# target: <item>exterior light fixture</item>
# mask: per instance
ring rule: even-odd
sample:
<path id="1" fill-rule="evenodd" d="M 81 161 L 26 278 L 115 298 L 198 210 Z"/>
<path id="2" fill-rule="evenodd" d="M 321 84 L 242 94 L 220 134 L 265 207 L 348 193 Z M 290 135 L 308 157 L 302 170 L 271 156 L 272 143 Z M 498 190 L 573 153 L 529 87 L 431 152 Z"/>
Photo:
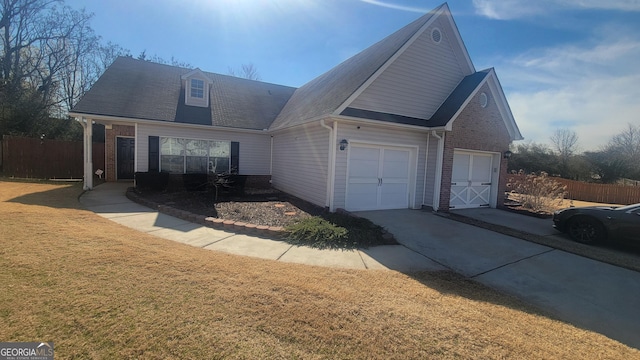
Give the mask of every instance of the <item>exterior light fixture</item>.
<path id="1" fill-rule="evenodd" d="M 340 150 L 342 151 L 346 149 L 348 145 L 348 141 L 346 139 L 342 139 L 339 144 L 340 146 Z"/>
<path id="2" fill-rule="evenodd" d="M 503 153 L 503 157 L 504 159 L 508 159 L 512 156 L 512 152 L 508 150 Z"/>

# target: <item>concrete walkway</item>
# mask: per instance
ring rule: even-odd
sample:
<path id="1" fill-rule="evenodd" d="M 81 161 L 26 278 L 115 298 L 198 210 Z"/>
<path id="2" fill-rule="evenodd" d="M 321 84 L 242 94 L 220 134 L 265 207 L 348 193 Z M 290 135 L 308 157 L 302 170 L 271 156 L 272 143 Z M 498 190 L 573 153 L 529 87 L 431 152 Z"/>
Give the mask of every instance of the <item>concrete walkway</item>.
<path id="1" fill-rule="evenodd" d="M 388 229 L 400 243 L 446 267 L 491 287 L 515 296 L 563 320 L 583 328 L 598 332 L 640 350 L 640 273 L 526 241 L 455 221 L 423 211 L 413 210 L 361 212 L 357 214 Z M 479 209 L 475 210 L 464 210 L 461 214 L 540 235 L 553 235 L 551 220 L 537 219 L 494 209 Z"/>
<path id="2" fill-rule="evenodd" d="M 126 190 L 132 183 L 125 182 L 121 183 L 104 183 L 85 193 L 80 198 L 80 203 L 86 208 L 101 216 L 127 227 L 159 237 L 197 247 L 234 254 L 294 263 L 331 267 L 359 269 L 389 269 L 404 272 L 444 270 L 443 266 L 424 256 L 402 245 L 382 246 L 359 250 L 322 250 L 290 245 L 284 242 L 219 230 L 196 224 L 161 213 L 131 201 L 125 196 Z"/>

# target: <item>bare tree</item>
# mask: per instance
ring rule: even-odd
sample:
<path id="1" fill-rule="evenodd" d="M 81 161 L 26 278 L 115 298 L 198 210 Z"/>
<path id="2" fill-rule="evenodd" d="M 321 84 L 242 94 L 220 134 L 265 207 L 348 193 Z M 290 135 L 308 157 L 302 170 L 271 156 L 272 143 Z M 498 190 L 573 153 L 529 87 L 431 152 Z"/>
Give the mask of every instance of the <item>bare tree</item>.
<path id="1" fill-rule="evenodd" d="M 129 50 L 111 42 L 106 42 L 108 43 L 99 47 L 97 56 L 95 60 L 97 64 L 99 71 L 100 75 L 115 61 L 117 57 L 122 56 L 127 56 L 131 57 L 131 54 Z"/>
<path id="2" fill-rule="evenodd" d="M 617 181 L 622 178 L 640 179 L 640 163 L 637 158 L 640 158 L 640 127 L 632 124 L 628 124 L 627 128 L 620 133 L 612 137 L 607 144 L 598 151 L 585 153 L 591 165 L 593 173 L 599 176 L 601 181 L 607 183 L 612 183 Z"/>
<path id="3" fill-rule="evenodd" d="M 636 126 L 629 123 L 626 129 L 612 138 L 609 143 L 609 146 L 616 149 L 628 159 L 637 161 L 640 157 L 640 126 Z"/>
<path id="4" fill-rule="evenodd" d="M 553 148 L 562 159 L 567 159 L 576 153 L 578 149 L 578 136 L 576 132 L 572 130 L 568 129 L 557 129 L 551 136 L 550 138 Z"/>
<path id="5" fill-rule="evenodd" d="M 97 38 L 89 26 L 91 15 L 81 11 L 76 11 L 66 7 L 60 7 L 63 1 L 55 0 L 0 0 L 0 43 L 1 47 L 0 60 L 0 132 L 4 134 L 12 132 L 30 135 L 36 122 L 46 120 L 55 109 L 59 109 L 68 100 L 60 90 L 74 82 L 67 79 L 78 75 L 77 68 L 87 46 L 94 46 Z"/>
<path id="6" fill-rule="evenodd" d="M 239 77 L 252 80 L 262 80 L 256 68 L 252 62 L 248 64 L 242 64 L 240 69 L 237 71 L 230 67 L 228 69 L 228 74 L 232 76 Z"/>
<path id="7" fill-rule="evenodd" d="M 626 166 L 627 170 L 624 176 L 629 178 L 640 179 L 640 151 L 640 127 L 629 123 L 626 129 L 611 138 L 605 149 L 612 156 L 616 157 L 618 161 L 622 163 Z"/>

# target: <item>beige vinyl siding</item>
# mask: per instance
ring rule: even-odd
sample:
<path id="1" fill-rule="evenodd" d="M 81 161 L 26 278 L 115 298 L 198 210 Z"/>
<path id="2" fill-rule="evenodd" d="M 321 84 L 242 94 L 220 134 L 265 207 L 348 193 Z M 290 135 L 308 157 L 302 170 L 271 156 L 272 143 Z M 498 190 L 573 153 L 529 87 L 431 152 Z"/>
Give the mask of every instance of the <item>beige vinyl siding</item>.
<path id="1" fill-rule="evenodd" d="M 410 188 L 411 204 L 418 209 L 422 204 L 424 185 L 424 172 L 427 134 L 413 130 L 394 129 L 374 126 L 370 125 L 359 125 L 343 123 L 339 123 L 337 140 L 346 139 L 351 143 L 365 143 L 374 145 L 406 147 L 417 148 L 417 169 L 415 161 L 411 162 L 412 183 Z M 336 156 L 335 189 L 335 194 L 334 203 L 336 208 L 345 208 L 347 177 L 348 150 L 342 151 L 338 150 Z"/>
<path id="2" fill-rule="evenodd" d="M 437 21 L 430 27 L 402 54 L 361 94 L 348 106 L 355 108 L 425 119 L 430 118 L 463 78 L 466 74 L 459 62 L 452 44 L 457 44 L 448 25 L 443 21 Z M 432 41 L 431 32 L 434 27 L 439 28 L 442 34 L 442 41 L 437 44 Z"/>
<path id="3" fill-rule="evenodd" d="M 320 126 L 318 121 L 310 124 L 277 132 L 273 136 L 273 165 L 272 184 L 275 188 L 320 206 L 327 206 L 326 201 L 328 162 L 328 151 L 330 131 Z"/>
<path id="4" fill-rule="evenodd" d="M 426 169 L 426 184 L 423 202 L 424 205 L 431 206 L 433 205 L 435 186 L 436 171 L 436 167 L 438 152 L 438 138 L 429 135 L 429 141 L 427 154 Z"/>
<path id="5" fill-rule="evenodd" d="M 208 129 L 172 126 L 165 126 L 161 124 L 138 124 L 138 134 L 136 147 L 137 167 L 136 171 L 148 171 L 148 136 L 171 137 L 204 140 L 212 140 L 235 141 L 240 143 L 239 148 L 239 175 L 270 175 L 270 136 L 267 134 Z"/>

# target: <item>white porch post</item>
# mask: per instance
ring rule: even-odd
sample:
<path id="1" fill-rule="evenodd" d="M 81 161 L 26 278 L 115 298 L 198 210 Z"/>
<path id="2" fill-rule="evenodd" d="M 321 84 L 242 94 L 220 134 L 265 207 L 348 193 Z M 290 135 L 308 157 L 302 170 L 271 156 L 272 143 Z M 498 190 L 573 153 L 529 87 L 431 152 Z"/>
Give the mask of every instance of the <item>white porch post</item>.
<path id="1" fill-rule="evenodd" d="M 93 186 L 93 174 L 92 151 L 92 121 L 83 117 L 80 120 L 80 121 L 84 129 L 84 139 L 83 143 L 84 147 L 84 183 L 83 190 L 92 190 Z"/>

